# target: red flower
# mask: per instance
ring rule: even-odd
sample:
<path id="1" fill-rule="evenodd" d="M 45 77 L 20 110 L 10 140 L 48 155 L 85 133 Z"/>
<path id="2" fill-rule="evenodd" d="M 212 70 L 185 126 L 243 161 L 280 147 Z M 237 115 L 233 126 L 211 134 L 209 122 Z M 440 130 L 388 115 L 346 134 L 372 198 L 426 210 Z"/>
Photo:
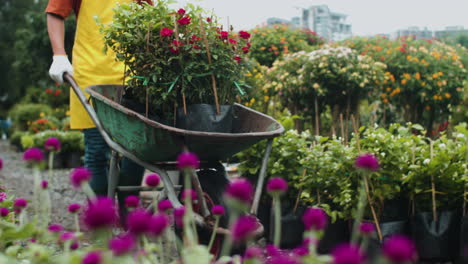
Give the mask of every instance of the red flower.
<path id="1" fill-rule="evenodd" d="M 160 35 L 163 37 L 168 37 L 172 35 L 173 34 L 173 30 L 165 27 L 160 31 Z"/>
<path id="2" fill-rule="evenodd" d="M 195 45 L 194 44 L 193 49 L 199 50 L 201 48 L 199 46 Z"/>
<path id="3" fill-rule="evenodd" d="M 182 26 L 182 25 L 186 25 L 190 24 L 191 21 L 191 17 L 187 16 L 185 16 L 183 17 L 178 20 L 178 24 Z"/>
<path id="4" fill-rule="evenodd" d="M 212 21 L 211 18 L 207 17 L 209 18 L 206 18 L 207 23 L 208 22 L 211 22 Z"/>
<path id="5" fill-rule="evenodd" d="M 246 46 L 250 48 L 251 47 L 251 43 L 249 41 L 248 43 L 247 41 Z"/>
<path id="6" fill-rule="evenodd" d="M 192 44 L 199 41 L 200 39 L 197 35 L 193 34 L 195 35 L 192 35 L 191 39 L 189 41 L 190 44 Z"/>
<path id="7" fill-rule="evenodd" d="M 52 94 L 52 90 L 50 89 L 46 89 L 45 92 L 49 94 Z"/>
<path id="8" fill-rule="evenodd" d="M 245 31 L 239 31 L 239 34 L 241 38 L 245 39 L 249 39 L 251 35 L 251 34 Z"/>
<path id="9" fill-rule="evenodd" d="M 239 63 L 241 62 L 241 57 L 237 56 L 236 57 L 235 55 L 234 60 L 236 60 L 238 64 Z"/>
<path id="10" fill-rule="evenodd" d="M 179 53 L 179 47 L 183 46 L 181 45 L 183 44 L 179 41 L 175 40 L 174 39 L 170 45 L 169 44 L 171 52 L 175 53 L 175 54 Z"/>
<path id="11" fill-rule="evenodd" d="M 177 12 L 179 14 L 183 16 L 186 12 L 184 9 L 180 8 Z"/>
<path id="12" fill-rule="evenodd" d="M 226 31 L 221 31 L 220 34 L 221 39 L 228 39 L 228 37 L 229 33 Z"/>
<path id="13" fill-rule="evenodd" d="M 237 41 L 231 38 L 230 37 L 228 41 L 232 44 L 237 44 Z"/>
<path id="14" fill-rule="evenodd" d="M 407 52 L 405 48 L 403 47 L 401 47 L 400 50 L 400 52 L 405 53 Z"/>
<path id="15" fill-rule="evenodd" d="M 56 90 L 54 94 L 54 96 L 56 96 L 60 95 L 61 91 L 62 90 Z"/>
<path id="16" fill-rule="evenodd" d="M 245 46 L 247 47 L 242 47 L 242 49 L 245 54 L 249 52 L 249 47 Z"/>

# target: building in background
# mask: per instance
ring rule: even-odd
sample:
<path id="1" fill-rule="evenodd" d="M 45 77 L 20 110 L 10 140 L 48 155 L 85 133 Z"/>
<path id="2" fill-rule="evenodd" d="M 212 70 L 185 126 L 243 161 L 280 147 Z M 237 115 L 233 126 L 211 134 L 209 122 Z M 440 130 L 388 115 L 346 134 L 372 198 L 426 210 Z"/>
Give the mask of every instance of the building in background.
<path id="1" fill-rule="evenodd" d="M 449 26 L 451 27 L 446 27 L 445 30 L 441 30 L 437 31 L 434 32 L 434 37 L 436 37 L 438 39 L 454 38 L 455 37 L 462 34 L 468 34 L 468 29 L 464 29 L 464 27 L 462 26 Z"/>
<path id="2" fill-rule="evenodd" d="M 419 27 L 409 27 L 406 29 L 402 29 L 397 31 L 395 35 L 396 38 L 398 38 L 406 36 L 412 36 L 416 38 L 414 39 L 429 39 L 433 38 L 433 32 L 426 27 L 423 29 L 419 29 Z"/>
<path id="3" fill-rule="evenodd" d="M 333 12 L 329 9 L 327 5 L 317 5 L 302 9 L 302 17 L 301 26 L 316 32 L 320 36 L 328 40 L 333 41 L 339 41 L 347 38 L 352 36 L 351 26 L 352 25 L 346 22 L 347 15 L 339 13 Z"/>

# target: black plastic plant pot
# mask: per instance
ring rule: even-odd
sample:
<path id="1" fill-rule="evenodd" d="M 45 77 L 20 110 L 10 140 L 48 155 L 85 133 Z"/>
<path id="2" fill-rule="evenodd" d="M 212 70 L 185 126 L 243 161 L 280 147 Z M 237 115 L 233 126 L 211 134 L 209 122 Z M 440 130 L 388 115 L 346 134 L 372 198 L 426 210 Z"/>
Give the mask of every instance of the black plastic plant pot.
<path id="1" fill-rule="evenodd" d="M 61 152 L 54 154 L 53 167 L 53 169 L 63 169 L 65 166 L 67 155 Z M 46 157 L 47 164 L 47 168 L 49 167 L 48 164 L 48 162 L 50 153 L 49 151 Z"/>
<path id="2" fill-rule="evenodd" d="M 459 250 L 460 248 L 459 255 L 459 263 L 468 263 L 468 215 L 464 215 L 466 216 L 461 217 L 460 228 L 460 245 Z"/>
<path id="3" fill-rule="evenodd" d="M 351 235 L 349 222 L 341 219 L 337 219 L 334 223 L 330 222 L 329 223 L 326 228 L 323 236 L 319 243 L 318 248 L 318 254 L 328 254 L 338 245 L 347 242 L 349 242 Z"/>
<path id="4" fill-rule="evenodd" d="M 232 106 L 228 105 L 221 105 L 219 115 L 217 114 L 215 105 L 203 104 L 195 104 L 193 105 L 188 105 L 186 111 L 187 109 L 187 114 L 184 113 L 183 109 L 179 108 L 177 112 L 177 116 L 176 127 L 189 130 L 196 131 L 208 132 L 231 133 L 236 133 L 233 130 L 233 123 L 235 119 L 235 114 Z"/>
<path id="5" fill-rule="evenodd" d="M 83 153 L 81 152 L 69 152 L 67 156 L 68 156 L 65 163 L 65 167 L 68 168 L 75 168 L 80 167 L 83 165 L 82 158 Z"/>
<path id="6" fill-rule="evenodd" d="M 392 221 L 380 223 L 380 228 L 382 236 L 382 241 L 384 241 L 388 238 L 392 236 L 397 234 L 402 235 L 409 236 L 410 232 L 409 231 L 409 225 L 407 220 L 402 220 L 398 221 Z M 382 243 L 379 240 L 376 232 L 373 237 L 370 241 L 367 251 L 367 255 L 369 259 L 373 263 L 372 261 L 377 261 Z"/>
<path id="7" fill-rule="evenodd" d="M 281 236 L 281 240 L 280 244 L 281 248 L 289 249 L 294 248 L 302 244 L 303 240 L 304 226 L 302 222 L 301 214 L 293 214 L 292 213 L 282 216 L 281 223 L 282 227 Z"/>
<path id="8" fill-rule="evenodd" d="M 411 226 L 413 239 L 416 245 L 420 259 L 427 261 L 451 261 L 457 259 L 459 255 L 460 235 L 460 215 L 452 211 L 444 211 L 437 214 L 437 221 L 434 221 L 432 212 L 422 212 L 415 215 Z"/>

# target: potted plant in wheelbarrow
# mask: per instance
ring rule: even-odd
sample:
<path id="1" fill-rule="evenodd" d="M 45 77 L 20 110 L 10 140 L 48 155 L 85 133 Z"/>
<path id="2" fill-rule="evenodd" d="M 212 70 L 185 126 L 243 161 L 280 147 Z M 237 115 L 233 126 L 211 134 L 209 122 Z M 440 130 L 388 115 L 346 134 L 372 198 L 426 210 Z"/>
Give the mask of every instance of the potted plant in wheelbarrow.
<path id="1" fill-rule="evenodd" d="M 117 59 L 123 62 L 126 68 L 127 86 L 124 92 L 122 104 L 127 107 L 161 123 L 189 130 L 231 133 L 235 114 L 231 105 L 240 99 L 245 92 L 242 83 L 247 54 L 250 48 L 250 34 L 245 31 L 233 32 L 231 26 L 224 27 L 218 24 L 215 16 L 194 5 L 188 4 L 185 8 L 171 9 L 169 0 L 161 0 L 152 5 L 140 5 L 133 3 L 117 7 L 112 24 L 101 26 L 107 49 L 111 49 L 116 53 Z"/>

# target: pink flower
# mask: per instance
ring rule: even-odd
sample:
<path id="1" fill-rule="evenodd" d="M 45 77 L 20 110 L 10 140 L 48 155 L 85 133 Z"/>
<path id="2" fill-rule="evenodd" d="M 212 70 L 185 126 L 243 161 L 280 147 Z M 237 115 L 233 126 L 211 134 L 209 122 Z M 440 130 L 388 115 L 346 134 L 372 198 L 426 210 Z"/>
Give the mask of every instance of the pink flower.
<path id="1" fill-rule="evenodd" d="M 307 231 L 313 230 L 318 231 L 322 230 L 326 227 L 327 223 L 327 216 L 324 210 L 323 210 L 319 208 L 307 208 L 302 217 L 302 219 L 304 226 Z"/>
<path id="2" fill-rule="evenodd" d="M 174 211 L 174 214 L 175 222 L 178 227 L 182 227 L 183 225 L 183 218 L 185 214 L 185 207 L 181 206 L 183 207 L 176 208 Z"/>
<path id="3" fill-rule="evenodd" d="M 258 247 L 253 246 L 246 249 L 244 256 L 245 259 L 262 259 L 263 255 L 263 254 L 262 250 Z"/>
<path id="4" fill-rule="evenodd" d="M 188 195 L 189 196 L 191 201 L 196 201 L 197 199 L 197 193 L 192 189 L 185 189 L 182 193 L 181 198 L 184 202 Z"/>
<path id="5" fill-rule="evenodd" d="M 235 56 L 234 59 L 235 61 L 236 59 L 237 63 L 240 63 L 241 61 L 241 57 L 239 56 Z"/>
<path id="6" fill-rule="evenodd" d="M 233 181 L 228 185 L 228 186 L 225 193 L 227 197 L 237 200 L 245 204 L 249 204 L 251 201 L 253 197 L 253 188 L 250 182 L 246 179 L 237 179 Z"/>
<path id="7" fill-rule="evenodd" d="M 163 200 L 158 203 L 158 211 L 161 212 L 166 212 L 171 209 L 173 208 L 172 203 L 171 204 L 170 200 Z"/>
<path id="8" fill-rule="evenodd" d="M 200 165 L 200 162 L 197 155 L 195 153 L 189 152 L 183 152 L 177 156 L 177 166 L 179 170 L 188 169 L 198 169 Z"/>
<path id="9" fill-rule="evenodd" d="M 53 225 L 49 225 L 48 230 L 49 231 L 53 233 L 59 233 L 63 231 L 63 227 L 61 225 L 57 224 L 51 224 Z"/>
<path id="10" fill-rule="evenodd" d="M 37 148 L 33 147 L 26 150 L 23 155 L 23 160 L 27 162 L 38 163 L 42 162 L 44 159 L 43 154 L 39 148 Z"/>
<path id="11" fill-rule="evenodd" d="M 134 195 L 132 195 L 125 198 L 125 206 L 128 208 L 137 208 L 139 205 L 139 197 Z"/>
<path id="12" fill-rule="evenodd" d="M 416 249 L 414 244 L 411 240 L 404 236 L 400 235 L 393 235 L 385 241 L 382 248 L 384 256 L 393 263 L 397 264 L 410 262 L 415 260 L 416 256 Z"/>
<path id="13" fill-rule="evenodd" d="M 187 16 L 185 16 L 179 19 L 178 20 L 178 24 L 182 26 L 183 25 L 187 25 L 191 23 L 191 17 Z"/>
<path id="14" fill-rule="evenodd" d="M 70 204 L 68 207 L 68 212 L 73 213 L 77 213 L 81 208 L 82 207 L 78 204 L 74 203 L 75 204 Z"/>
<path id="15" fill-rule="evenodd" d="M 117 221 L 118 217 L 115 205 L 113 200 L 107 197 L 100 197 L 95 200 L 89 201 L 88 205 L 85 209 L 83 213 L 83 220 L 86 225 L 91 229 L 95 229 L 109 227 L 115 225 Z"/>
<path id="16" fill-rule="evenodd" d="M 101 264 L 103 261 L 102 256 L 100 251 L 91 251 L 93 252 L 89 252 L 82 260 L 81 264 Z"/>
<path id="17" fill-rule="evenodd" d="M 41 186 L 43 189 L 47 189 L 48 185 L 48 181 L 44 180 L 41 182 Z"/>
<path id="18" fill-rule="evenodd" d="M 136 246 L 136 241 L 134 237 L 130 234 L 124 234 L 124 235 L 114 238 L 109 241 L 109 247 L 112 251 L 115 256 L 120 256 L 128 253 L 132 251 Z"/>
<path id="19" fill-rule="evenodd" d="M 155 236 L 160 236 L 169 225 L 169 219 L 167 215 L 160 213 L 151 217 L 150 222 L 149 220 L 149 225 L 148 229 L 149 233 L 150 233 Z"/>
<path id="20" fill-rule="evenodd" d="M 226 31 L 220 31 L 220 38 L 223 39 L 228 39 L 229 33 Z"/>
<path id="21" fill-rule="evenodd" d="M 80 168 L 76 168 L 71 172 L 70 176 L 71 184 L 76 188 L 80 188 L 82 184 L 83 183 L 89 181 L 91 177 L 91 173 L 88 169 L 83 167 L 78 167 Z"/>
<path id="22" fill-rule="evenodd" d="M 160 183 L 161 180 L 159 175 L 155 173 L 148 175 L 145 180 L 146 185 L 150 186 L 151 187 L 157 187 Z"/>
<path id="23" fill-rule="evenodd" d="M 9 212 L 10 213 L 9 209 L 5 208 L 0 208 L 0 216 L 4 217 L 8 216 Z"/>
<path id="24" fill-rule="evenodd" d="M 214 205 L 211 209 L 211 213 L 216 216 L 221 216 L 225 214 L 225 210 L 223 206 L 219 205 Z"/>
<path id="25" fill-rule="evenodd" d="M 179 14 L 183 16 L 184 14 L 185 16 L 186 11 L 184 9 L 180 8 L 177 12 Z"/>
<path id="26" fill-rule="evenodd" d="M 343 244 L 338 246 L 332 251 L 333 263 L 334 264 L 360 264 L 364 262 L 365 258 L 363 254 L 361 252 L 359 248 L 351 244 Z"/>
<path id="27" fill-rule="evenodd" d="M 249 39 L 251 36 L 251 34 L 245 31 L 239 31 L 239 36 L 244 39 Z"/>
<path id="28" fill-rule="evenodd" d="M 255 218 L 256 217 L 248 216 L 240 216 L 234 224 L 232 231 L 233 241 L 238 242 L 244 241 L 252 236 L 254 232 L 257 228 L 257 222 Z"/>
<path id="29" fill-rule="evenodd" d="M 379 168 L 379 163 L 377 159 L 374 155 L 367 153 L 357 157 L 355 161 L 355 166 L 358 168 L 367 170 L 372 171 L 377 171 Z"/>
<path id="30" fill-rule="evenodd" d="M 6 198 L 7 200 L 7 193 L 3 192 L 0 192 L 0 202 L 3 202 Z"/>
<path id="31" fill-rule="evenodd" d="M 286 181 L 282 178 L 278 177 L 274 177 L 269 180 L 267 184 L 267 192 L 271 194 L 272 195 L 280 195 L 284 194 L 287 190 L 288 189 L 288 185 Z"/>
<path id="32" fill-rule="evenodd" d="M 375 227 L 373 223 L 367 222 L 363 222 L 362 224 L 361 222 L 359 229 L 361 234 L 367 236 L 373 234 L 375 231 Z"/>
<path id="33" fill-rule="evenodd" d="M 48 151 L 55 152 L 60 150 L 60 148 L 61 144 L 59 139 L 54 137 L 49 137 L 45 142 L 44 146 L 46 151 Z"/>
<path id="34" fill-rule="evenodd" d="M 173 32 L 173 30 L 166 27 L 165 27 L 160 31 L 160 35 L 163 37 L 168 37 L 172 36 Z"/>
<path id="35" fill-rule="evenodd" d="M 143 209 L 136 209 L 128 214 L 127 219 L 127 226 L 129 231 L 134 234 L 137 235 L 144 233 L 148 230 L 148 225 L 151 218 L 151 214 L 147 211 Z"/>
<path id="36" fill-rule="evenodd" d="M 72 232 L 66 232 L 62 233 L 59 237 L 59 242 L 63 242 L 61 243 L 71 240 L 75 240 L 77 239 L 76 235 Z"/>

